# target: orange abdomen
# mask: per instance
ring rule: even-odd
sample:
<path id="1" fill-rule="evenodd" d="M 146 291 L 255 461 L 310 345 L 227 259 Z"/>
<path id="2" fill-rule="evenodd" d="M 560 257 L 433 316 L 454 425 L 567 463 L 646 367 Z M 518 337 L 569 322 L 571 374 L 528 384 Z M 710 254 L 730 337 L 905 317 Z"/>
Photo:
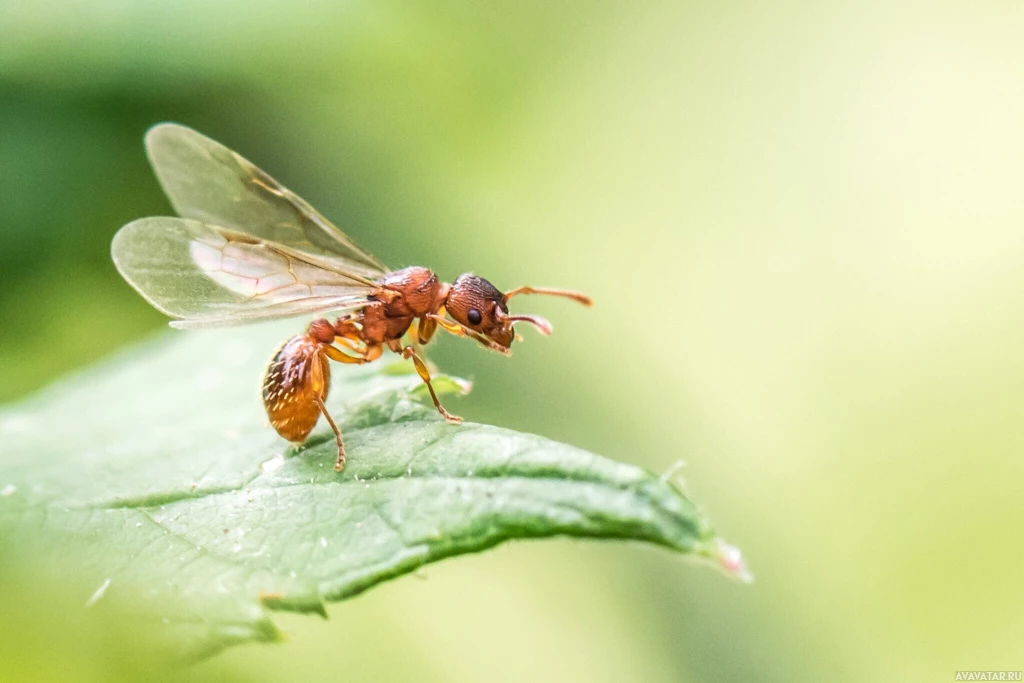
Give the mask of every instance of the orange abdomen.
<path id="1" fill-rule="evenodd" d="M 315 399 L 326 399 L 329 386 L 330 371 L 326 355 L 322 352 L 320 343 L 308 335 L 297 335 L 284 343 L 273 356 L 265 373 L 262 386 L 262 397 L 271 424 L 282 437 L 294 442 L 301 442 L 308 436 L 318 420 L 321 411 Z"/>

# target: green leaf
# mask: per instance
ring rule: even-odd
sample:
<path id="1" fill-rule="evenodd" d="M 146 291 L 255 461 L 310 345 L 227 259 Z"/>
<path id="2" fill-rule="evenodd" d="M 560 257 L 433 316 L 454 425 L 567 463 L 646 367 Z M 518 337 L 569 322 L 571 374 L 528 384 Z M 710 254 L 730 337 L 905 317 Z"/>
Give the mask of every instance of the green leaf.
<path id="1" fill-rule="evenodd" d="M 719 540 L 695 505 L 667 478 L 543 438 L 479 424 L 449 425 L 438 418 L 409 363 L 382 361 L 368 366 L 336 368 L 329 403 L 345 434 L 349 458 L 345 471 L 336 474 L 334 438 L 322 421 L 303 449 L 286 444 L 267 426 L 256 386 L 268 353 L 297 327 L 293 323 L 220 331 L 173 334 L 124 353 L 0 414 L 0 547 L 16 549 L 87 583 L 81 602 L 91 609 L 120 609 L 157 628 L 182 655 L 201 655 L 234 643 L 278 638 L 270 610 L 325 613 L 324 601 L 340 600 L 441 558 L 483 550 L 509 539 L 566 536 L 641 540 L 714 561 L 742 577 L 738 554 Z M 467 386 L 462 380 L 440 377 L 437 388 L 449 395 Z"/>

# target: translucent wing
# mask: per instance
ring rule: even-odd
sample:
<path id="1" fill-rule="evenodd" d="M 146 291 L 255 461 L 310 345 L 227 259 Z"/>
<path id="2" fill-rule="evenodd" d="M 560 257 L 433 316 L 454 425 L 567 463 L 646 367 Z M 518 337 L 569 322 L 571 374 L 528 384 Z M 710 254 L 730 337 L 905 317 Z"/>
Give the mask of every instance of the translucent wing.
<path id="1" fill-rule="evenodd" d="M 365 304 L 376 285 L 359 274 L 340 270 L 335 262 L 241 232 L 193 220 L 169 217 L 148 217 L 126 224 L 116 235 L 112 244 L 112 259 L 124 278 L 154 307 L 177 320 L 170 324 L 175 327 L 190 328 L 234 325 L 313 312 L 357 308 Z"/>
<path id="2" fill-rule="evenodd" d="M 324 258 L 339 267 L 371 279 L 379 277 L 388 269 L 301 199 L 246 159 L 217 142 L 187 127 L 178 124 L 164 123 L 152 127 L 146 135 L 146 148 L 159 181 L 178 214 L 215 225 L 230 227 L 253 236 Z"/>

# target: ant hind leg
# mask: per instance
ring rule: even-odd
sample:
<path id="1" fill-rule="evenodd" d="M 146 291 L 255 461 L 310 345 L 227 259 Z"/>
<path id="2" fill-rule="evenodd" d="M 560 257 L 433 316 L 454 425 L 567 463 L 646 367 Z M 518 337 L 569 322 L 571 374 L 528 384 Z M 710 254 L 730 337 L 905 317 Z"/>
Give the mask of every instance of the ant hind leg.
<path id="1" fill-rule="evenodd" d="M 314 400 L 335 434 L 338 448 L 338 457 L 334 469 L 340 472 L 344 467 L 346 458 L 344 444 L 341 432 L 330 414 L 321 398 L 318 395 Z"/>
<path id="2" fill-rule="evenodd" d="M 324 343 L 321 348 L 327 358 L 345 364 L 362 364 L 371 362 L 380 356 L 383 349 L 378 345 L 367 347 L 359 354 L 358 349 L 353 349 L 346 342 L 345 347 L 360 355 L 355 356 L 345 353 L 340 349 L 330 344 Z M 341 471 L 344 467 L 346 458 L 343 440 L 340 430 L 327 409 L 322 396 L 314 396 L 314 401 L 334 432 L 336 437 L 338 449 L 338 457 L 334 470 Z M 335 341 L 346 341 L 339 338 Z"/>

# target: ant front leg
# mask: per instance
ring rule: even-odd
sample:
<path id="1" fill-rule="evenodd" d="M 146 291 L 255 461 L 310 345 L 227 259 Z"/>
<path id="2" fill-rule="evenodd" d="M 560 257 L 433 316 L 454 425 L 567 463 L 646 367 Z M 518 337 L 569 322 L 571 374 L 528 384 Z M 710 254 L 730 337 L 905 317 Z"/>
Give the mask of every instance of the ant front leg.
<path id="1" fill-rule="evenodd" d="M 458 424 L 462 422 L 462 418 L 451 414 L 442 406 L 432 385 L 430 373 L 425 363 L 415 351 L 412 346 L 401 347 L 400 343 L 397 340 L 389 343 L 391 350 L 399 354 L 405 359 L 412 359 L 417 372 L 427 387 L 435 407 L 442 416 L 449 422 Z"/>
<path id="2" fill-rule="evenodd" d="M 507 356 L 512 355 L 509 349 L 494 342 L 486 337 L 475 331 L 466 327 L 455 321 L 450 320 L 438 314 L 428 314 L 428 318 L 436 322 L 436 324 L 449 333 L 459 337 L 469 337 L 477 341 L 484 346 Z"/>

